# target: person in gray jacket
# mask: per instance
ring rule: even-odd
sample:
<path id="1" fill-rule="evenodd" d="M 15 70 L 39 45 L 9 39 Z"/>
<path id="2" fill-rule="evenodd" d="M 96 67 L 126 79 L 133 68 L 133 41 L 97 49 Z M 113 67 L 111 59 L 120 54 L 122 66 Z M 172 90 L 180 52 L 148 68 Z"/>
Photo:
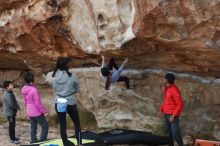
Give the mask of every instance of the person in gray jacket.
<path id="1" fill-rule="evenodd" d="M 13 89 L 13 85 L 11 81 L 4 81 L 3 84 L 4 89 L 5 87 L 5 91 L 3 95 L 3 111 L 8 120 L 9 124 L 9 135 L 11 142 L 11 143 L 15 144 L 19 144 L 19 138 L 16 138 L 15 135 L 16 116 L 17 115 L 20 108 L 17 101 L 15 96 L 12 90 Z"/>
<path id="2" fill-rule="evenodd" d="M 66 113 L 67 112 L 72 120 L 75 126 L 75 133 L 78 145 L 82 145 L 81 135 L 80 137 L 81 131 L 80 123 L 76 101 L 76 95 L 79 91 L 79 84 L 78 79 L 74 75 L 69 72 L 68 67 L 69 59 L 65 57 L 59 57 L 57 61 L 56 67 L 53 72 L 51 84 L 53 89 L 55 93 L 56 98 L 55 103 L 55 107 L 58 118 L 60 125 L 60 132 L 61 136 L 64 146 L 70 146 L 75 145 L 68 140 L 67 141 L 66 124 Z M 61 99 L 59 98 L 66 99 L 67 103 L 66 112 L 65 111 L 61 113 L 58 109 L 58 99 Z"/>

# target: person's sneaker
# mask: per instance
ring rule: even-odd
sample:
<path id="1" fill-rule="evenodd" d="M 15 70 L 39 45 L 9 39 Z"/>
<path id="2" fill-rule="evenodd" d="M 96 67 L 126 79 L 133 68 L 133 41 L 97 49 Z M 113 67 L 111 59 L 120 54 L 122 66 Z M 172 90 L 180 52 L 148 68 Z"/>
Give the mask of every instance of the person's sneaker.
<path id="1" fill-rule="evenodd" d="M 133 87 L 129 86 L 131 87 L 126 87 L 127 90 L 134 89 L 134 87 Z"/>
<path id="2" fill-rule="evenodd" d="M 17 141 L 21 141 L 19 140 L 21 139 L 16 137 L 15 140 Z"/>
<path id="3" fill-rule="evenodd" d="M 19 144 L 21 143 L 17 140 L 11 140 L 11 143 L 15 144 Z"/>
<path id="4" fill-rule="evenodd" d="M 65 144 L 64 142 L 64 146 L 75 146 L 75 144 L 68 140 L 67 140 Z"/>

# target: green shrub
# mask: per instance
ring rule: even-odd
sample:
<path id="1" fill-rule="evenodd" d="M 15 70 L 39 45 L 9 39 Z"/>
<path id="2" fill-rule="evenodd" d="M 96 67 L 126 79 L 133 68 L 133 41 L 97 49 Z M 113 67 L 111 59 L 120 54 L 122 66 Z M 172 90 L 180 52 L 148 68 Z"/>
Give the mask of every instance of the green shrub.
<path id="1" fill-rule="evenodd" d="M 156 126 L 154 126 L 147 124 L 144 125 L 145 131 L 150 132 L 155 135 L 160 135 L 161 136 L 165 135 L 165 131 L 163 123 L 161 123 Z"/>

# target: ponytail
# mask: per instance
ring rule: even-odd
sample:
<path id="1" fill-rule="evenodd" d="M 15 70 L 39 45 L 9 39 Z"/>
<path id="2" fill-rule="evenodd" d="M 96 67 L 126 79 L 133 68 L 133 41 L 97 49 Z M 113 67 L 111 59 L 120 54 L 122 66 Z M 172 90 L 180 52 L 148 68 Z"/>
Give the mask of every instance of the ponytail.
<path id="1" fill-rule="evenodd" d="M 56 71 L 57 73 L 58 68 L 56 67 L 53 72 L 52 77 L 55 77 Z"/>
<path id="2" fill-rule="evenodd" d="M 65 70 L 69 77 L 73 76 L 72 75 L 72 72 L 71 74 L 67 68 L 66 70 Z"/>

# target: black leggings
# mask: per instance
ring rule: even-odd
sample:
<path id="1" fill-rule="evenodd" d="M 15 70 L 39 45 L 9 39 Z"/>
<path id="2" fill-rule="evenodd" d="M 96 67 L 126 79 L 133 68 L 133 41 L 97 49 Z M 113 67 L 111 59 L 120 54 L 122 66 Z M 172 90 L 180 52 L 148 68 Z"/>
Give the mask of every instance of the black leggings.
<path id="1" fill-rule="evenodd" d="M 118 80 L 116 81 L 119 82 L 125 82 L 127 88 L 130 88 L 129 79 L 129 78 L 124 76 L 120 76 Z"/>
<path id="2" fill-rule="evenodd" d="M 75 126 L 75 133 L 78 144 L 82 144 L 81 135 L 81 131 L 80 122 L 79 118 L 78 111 L 76 104 L 74 105 L 67 105 L 67 112 L 72 120 Z M 63 143 L 67 143 L 67 139 L 66 126 L 66 112 L 58 112 L 57 109 L 57 104 L 55 104 L 56 114 L 57 112 L 59 122 L 60 124 L 60 132 Z"/>

